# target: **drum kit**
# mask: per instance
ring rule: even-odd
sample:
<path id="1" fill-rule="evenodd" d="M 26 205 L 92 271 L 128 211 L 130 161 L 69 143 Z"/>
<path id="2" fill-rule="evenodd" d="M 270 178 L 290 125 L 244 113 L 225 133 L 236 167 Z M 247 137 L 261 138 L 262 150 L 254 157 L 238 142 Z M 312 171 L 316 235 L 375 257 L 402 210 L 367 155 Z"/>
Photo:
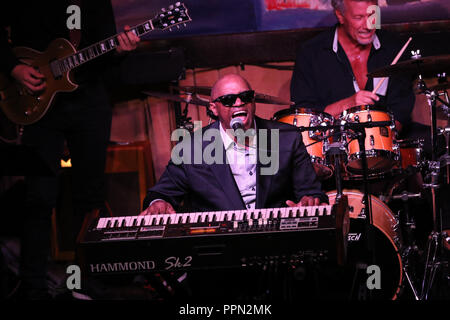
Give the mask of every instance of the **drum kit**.
<path id="1" fill-rule="evenodd" d="M 279 111 L 273 115 L 273 119 L 299 127 L 307 150 L 311 156 L 311 160 L 318 177 L 324 182 L 334 175 L 336 189 L 327 193 L 331 203 L 344 194 L 348 199 L 351 222 L 348 240 L 348 256 L 357 265 L 363 261 L 366 268 L 369 262 L 379 265 L 381 269 L 391 271 L 382 284 L 384 298 L 397 299 L 405 284 L 409 286 L 415 300 L 428 300 L 439 275 L 450 285 L 448 270 L 448 262 L 445 257 L 444 244 L 448 236 L 442 230 L 442 221 L 441 198 L 440 190 L 449 186 L 449 173 L 450 163 L 449 150 L 450 122 L 449 99 L 446 91 L 450 86 L 445 77 L 445 73 L 438 73 L 438 85 L 428 88 L 422 77 L 450 69 L 450 55 L 424 58 L 420 58 L 419 52 L 413 52 L 413 59 L 369 73 L 373 77 L 386 77 L 402 74 L 418 75 L 419 93 L 426 95 L 430 107 L 431 127 L 431 159 L 426 159 L 424 152 L 424 139 L 398 139 L 393 114 L 388 110 L 371 106 L 359 106 L 345 110 L 335 119 L 329 114 L 314 109 L 297 107 Z M 421 198 L 431 196 L 431 217 L 433 226 L 425 247 L 421 252 L 424 268 L 422 273 L 415 269 L 418 265 L 413 265 L 412 260 L 417 260 L 419 250 L 413 231 L 416 227 L 413 215 L 406 209 L 395 214 L 387 204 L 394 200 L 402 200 L 405 204 L 413 199 Z M 420 180 L 420 192 L 412 193 L 406 190 L 392 196 L 392 190 L 377 197 L 369 193 L 368 186 L 370 182 L 384 180 L 401 181 L 414 174 L 429 178 Z M 349 186 L 363 182 L 363 190 L 343 189 L 342 179 Z M 437 119 L 446 121 L 446 126 L 442 129 L 437 127 Z M 445 137 L 445 146 L 439 145 L 439 136 Z M 445 149 L 444 154 L 438 154 L 438 149 Z M 360 242 L 361 237 L 366 236 L 366 241 Z"/>
<path id="2" fill-rule="evenodd" d="M 426 95 L 430 109 L 432 158 L 428 160 L 424 154 L 424 139 L 398 139 L 394 118 L 390 110 L 372 106 L 358 106 L 345 110 L 336 118 L 329 114 L 312 108 L 293 107 L 291 103 L 277 97 L 256 93 L 254 102 L 266 104 L 290 105 L 290 108 L 276 112 L 271 119 L 297 126 L 301 132 L 303 140 L 317 175 L 322 182 L 330 181 L 335 176 L 335 187 L 327 194 L 332 205 L 338 197 L 347 196 L 351 221 L 348 239 L 348 257 L 355 267 L 353 285 L 358 277 L 367 277 L 366 271 L 368 264 L 375 264 L 387 272 L 383 273 L 380 293 L 376 293 L 375 298 L 394 299 L 399 298 L 405 287 L 409 287 L 415 300 L 430 300 L 433 287 L 436 283 L 439 274 L 450 284 L 443 244 L 446 238 L 441 227 L 442 215 L 440 201 L 440 188 L 450 185 L 450 157 L 449 153 L 450 121 L 450 106 L 447 91 L 450 85 L 444 72 L 450 69 L 450 55 L 421 58 L 420 52 L 414 52 L 410 60 L 394 64 L 370 73 L 369 77 L 386 77 L 409 74 L 418 78 L 418 93 Z M 408 202 L 431 196 L 432 229 L 423 250 L 418 248 L 414 233 L 417 226 Z M 176 92 L 187 94 L 187 99 L 175 94 L 166 94 L 155 92 L 144 92 L 148 95 L 186 103 L 182 127 L 191 120 L 186 117 L 188 103 L 209 107 L 209 100 L 201 98 L 197 95 L 210 95 L 211 87 L 175 87 Z M 393 195 L 393 190 L 411 175 L 419 175 L 419 193 L 405 190 Z M 369 184 L 378 181 L 394 181 L 394 186 L 387 192 L 376 195 L 370 193 Z M 350 295 L 355 298 L 373 298 L 374 290 L 356 289 L 352 286 Z M 438 84 L 428 88 L 423 78 L 438 75 Z M 389 203 L 395 200 L 401 200 L 404 208 L 394 213 Z M 446 121 L 445 127 L 437 128 L 437 119 Z M 445 146 L 439 145 L 440 137 L 445 138 Z M 362 189 L 350 187 L 362 183 Z M 445 153 L 438 155 L 439 146 Z M 418 264 L 424 266 L 424 270 L 419 270 Z M 344 190 L 343 182 L 348 186 Z"/>

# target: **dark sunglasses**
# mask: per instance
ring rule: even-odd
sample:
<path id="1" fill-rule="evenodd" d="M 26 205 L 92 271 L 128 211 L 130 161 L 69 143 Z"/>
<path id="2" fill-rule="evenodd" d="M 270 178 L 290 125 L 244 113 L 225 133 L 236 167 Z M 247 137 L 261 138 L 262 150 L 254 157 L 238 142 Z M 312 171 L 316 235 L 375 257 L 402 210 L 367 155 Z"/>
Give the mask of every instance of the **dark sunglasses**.
<path id="1" fill-rule="evenodd" d="M 238 94 L 229 94 L 221 96 L 212 101 L 215 102 L 219 102 L 225 106 L 226 107 L 232 107 L 235 103 L 238 97 L 244 104 L 246 104 L 251 102 L 254 100 L 255 94 L 254 90 L 248 90 L 242 92 Z"/>

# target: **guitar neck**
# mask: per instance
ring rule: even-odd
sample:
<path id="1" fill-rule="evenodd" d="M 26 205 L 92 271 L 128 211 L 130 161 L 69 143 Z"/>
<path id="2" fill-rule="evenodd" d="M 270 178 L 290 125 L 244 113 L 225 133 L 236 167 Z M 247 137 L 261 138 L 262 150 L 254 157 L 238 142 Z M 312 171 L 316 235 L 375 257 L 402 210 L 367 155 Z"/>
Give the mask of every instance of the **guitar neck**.
<path id="1" fill-rule="evenodd" d="M 118 39 L 119 33 L 113 36 L 82 49 L 73 54 L 57 60 L 53 62 L 52 70 L 58 70 L 58 73 L 67 72 L 83 64 L 109 52 L 115 49 L 120 45 Z M 168 10 L 162 8 L 162 12 L 152 19 L 146 21 L 131 28 L 128 32 L 131 32 L 140 37 L 156 29 L 163 30 L 191 21 L 191 20 L 183 3 L 177 2 L 176 4 L 169 7 Z"/>
<path id="2" fill-rule="evenodd" d="M 88 62 L 115 49 L 119 46 L 118 34 L 104 40 L 98 42 L 80 50 L 73 54 L 57 60 L 61 71 L 66 72 L 71 70 Z M 131 28 L 129 32 L 132 32 L 138 36 L 142 36 L 155 29 L 154 28 L 150 20 L 133 28 Z"/>

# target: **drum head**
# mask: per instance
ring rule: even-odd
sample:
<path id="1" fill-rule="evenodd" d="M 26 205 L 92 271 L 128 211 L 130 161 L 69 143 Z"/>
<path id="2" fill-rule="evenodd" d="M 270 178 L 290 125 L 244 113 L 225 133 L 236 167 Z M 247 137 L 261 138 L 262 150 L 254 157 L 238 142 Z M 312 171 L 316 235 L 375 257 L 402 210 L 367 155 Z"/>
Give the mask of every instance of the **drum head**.
<path id="1" fill-rule="evenodd" d="M 275 113 L 272 119 L 274 120 L 278 120 L 286 116 L 293 115 L 299 115 L 303 114 L 310 115 L 321 115 L 327 118 L 333 119 L 333 117 L 329 114 L 319 110 L 318 109 L 308 108 L 294 107 L 296 108 L 290 108 L 281 110 Z"/>
<path id="2" fill-rule="evenodd" d="M 400 257 L 398 253 L 388 237 L 379 229 L 372 225 L 369 230 L 374 238 L 370 247 L 373 252 L 369 252 L 367 243 L 368 237 L 366 230 L 365 219 L 351 219 L 348 241 L 347 265 L 345 274 L 346 280 L 346 286 L 349 294 L 349 298 L 353 300 L 362 299 L 365 294 L 367 299 L 386 300 L 396 299 L 400 289 L 402 274 L 402 267 Z M 368 278 L 371 274 L 367 274 L 367 267 L 371 265 L 375 265 L 379 267 L 380 273 L 380 289 L 367 289 L 367 283 Z"/>
<path id="3" fill-rule="evenodd" d="M 388 112 L 385 107 L 366 105 L 362 105 L 364 106 L 356 106 L 345 110 L 346 114 L 354 113 L 364 111 L 375 111 Z M 342 112 L 341 117 L 343 114 Z"/>
<path id="4" fill-rule="evenodd" d="M 366 223 L 366 218 L 358 217 L 363 207 L 362 202 L 363 194 L 356 190 L 344 190 L 344 194 L 348 196 L 348 200 L 350 209 L 350 229 L 348 234 L 347 255 L 347 262 L 342 280 L 342 288 L 351 300 L 370 299 L 385 300 L 396 299 L 399 293 L 403 275 L 402 264 L 401 258 L 398 252 L 398 247 L 395 233 L 394 216 L 388 207 L 380 200 L 376 197 L 372 196 L 372 213 L 374 224 L 369 226 L 369 232 L 367 232 Z M 380 289 L 368 290 L 367 283 L 368 278 L 367 267 L 371 265 L 375 265 L 379 267 L 380 273 Z M 335 203 L 336 191 L 327 193 L 330 200 L 330 205 Z M 372 235 L 372 241 L 368 242 L 368 234 Z"/>

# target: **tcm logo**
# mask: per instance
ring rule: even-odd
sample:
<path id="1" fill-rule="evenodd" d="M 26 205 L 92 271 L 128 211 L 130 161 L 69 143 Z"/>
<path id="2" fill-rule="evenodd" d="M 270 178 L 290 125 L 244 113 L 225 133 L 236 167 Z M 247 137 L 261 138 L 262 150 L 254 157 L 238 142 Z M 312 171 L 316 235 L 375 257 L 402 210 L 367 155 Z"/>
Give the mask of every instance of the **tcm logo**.
<path id="1" fill-rule="evenodd" d="M 348 233 L 348 241 L 359 241 L 361 236 L 361 233 Z"/>

